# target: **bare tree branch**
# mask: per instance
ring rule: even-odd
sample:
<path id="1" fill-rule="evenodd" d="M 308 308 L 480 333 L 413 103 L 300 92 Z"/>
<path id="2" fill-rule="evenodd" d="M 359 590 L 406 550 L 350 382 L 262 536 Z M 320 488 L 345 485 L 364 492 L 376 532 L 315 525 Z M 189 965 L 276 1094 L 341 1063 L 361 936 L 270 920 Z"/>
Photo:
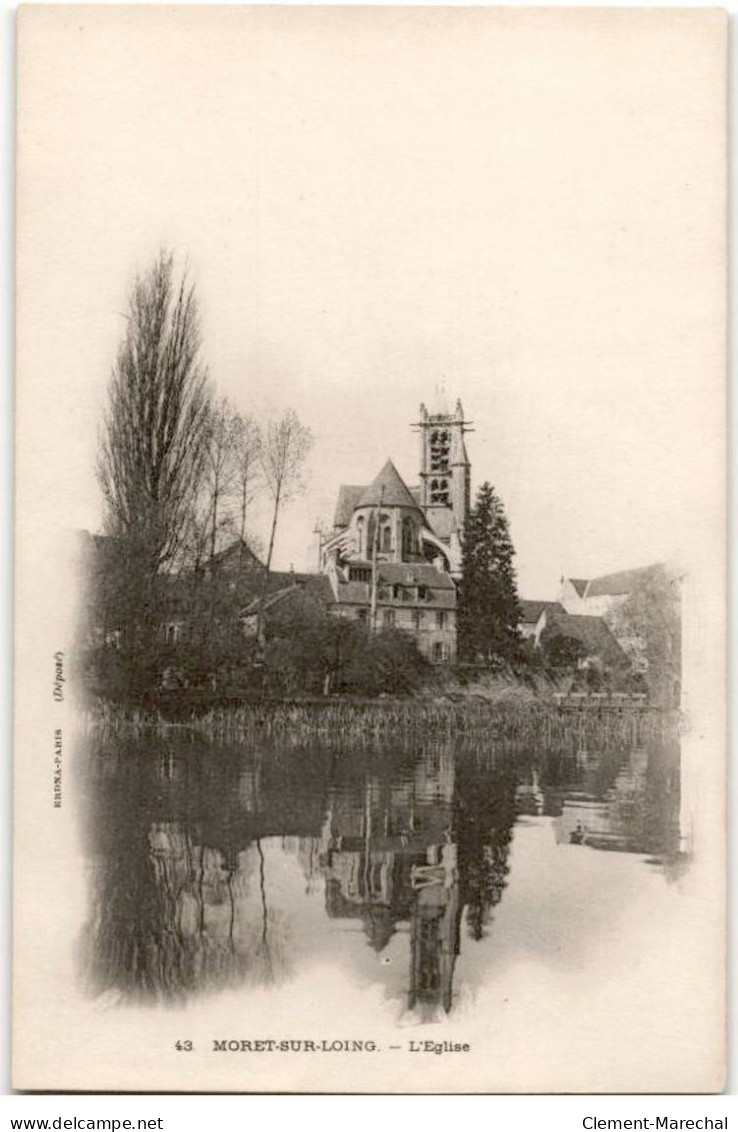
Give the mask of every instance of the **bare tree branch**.
<path id="1" fill-rule="evenodd" d="M 226 397 L 212 404 L 207 418 L 204 463 L 204 475 L 207 513 L 210 535 L 210 559 L 214 559 L 217 547 L 218 534 L 223 522 L 223 508 L 232 492 L 235 478 L 234 460 L 235 446 L 235 413 Z"/>
<path id="2" fill-rule="evenodd" d="M 251 415 L 235 413 L 233 424 L 233 453 L 234 487 L 238 509 L 238 530 L 241 543 L 245 544 L 247 540 L 247 510 L 254 497 L 259 475 L 262 443 L 261 429 Z"/>
<path id="3" fill-rule="evenodd" d="M 268 584 L 280 508 L 302 489 L 302 468 L 313 442 L 312 431 L 301 423 L 293 410 L 287 410 L 279 421 L 271 421 L 268 425 L 260 451 L 260 460 L 265 482 L 273 501 L 272 521 L 264 574 L 262 598 L 257 619 L 257 638 L 261 641 L 263 635 L 262 612 L 263 603 L 268 591 Z"/>

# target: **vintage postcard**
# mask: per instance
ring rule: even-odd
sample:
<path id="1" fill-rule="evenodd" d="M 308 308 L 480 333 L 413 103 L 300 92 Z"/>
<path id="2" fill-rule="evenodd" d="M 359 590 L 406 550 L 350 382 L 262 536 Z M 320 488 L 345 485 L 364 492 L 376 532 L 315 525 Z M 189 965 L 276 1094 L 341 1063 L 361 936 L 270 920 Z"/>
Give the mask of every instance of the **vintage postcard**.
<path id="1" fill-rule="evenodd" d="M 18 16 L 17 458 L 14 881 L 14 1086 L 21 1090 L 256 1092 L 719 1092 L 724 1083 L 725 751 L 726 14 L 716 10 L 328 7 L 24 6 Z"/>

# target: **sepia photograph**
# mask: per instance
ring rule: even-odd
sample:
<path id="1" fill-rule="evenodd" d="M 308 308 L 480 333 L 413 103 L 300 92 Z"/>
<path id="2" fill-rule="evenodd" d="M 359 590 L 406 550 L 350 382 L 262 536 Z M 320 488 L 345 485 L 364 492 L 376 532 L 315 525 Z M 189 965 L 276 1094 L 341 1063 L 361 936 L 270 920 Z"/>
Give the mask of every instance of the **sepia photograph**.
<path id="1" fill-rule="evenodd" d="M 726 443 L 726 14 L 715 9 L 538 9 L 475 7 L 189 7 L 22 6 L 18 18 L 18 236 L 13 1087 L 24 1090 L 215 1093 L 718 1093 L 725 1085 Z"/>

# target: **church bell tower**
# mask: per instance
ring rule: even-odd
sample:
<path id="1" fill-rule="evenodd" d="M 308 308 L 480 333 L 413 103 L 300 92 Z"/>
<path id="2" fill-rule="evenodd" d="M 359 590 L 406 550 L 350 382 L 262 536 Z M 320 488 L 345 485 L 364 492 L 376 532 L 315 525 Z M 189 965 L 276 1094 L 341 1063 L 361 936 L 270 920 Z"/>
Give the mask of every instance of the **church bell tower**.
<path id="1" fill-rule="evenodd" d="M 451 511 L 458 533 L 463 533 L 470 507 L 470 464 L 463 435 L 470 430 L 471 422 L 465 421 L 461 403 L 459 399 L 452 414 L 440 396 L 430 411 L 421 403 L 417 428 L 421 439 L 420 504 L 432 524 Z"/>

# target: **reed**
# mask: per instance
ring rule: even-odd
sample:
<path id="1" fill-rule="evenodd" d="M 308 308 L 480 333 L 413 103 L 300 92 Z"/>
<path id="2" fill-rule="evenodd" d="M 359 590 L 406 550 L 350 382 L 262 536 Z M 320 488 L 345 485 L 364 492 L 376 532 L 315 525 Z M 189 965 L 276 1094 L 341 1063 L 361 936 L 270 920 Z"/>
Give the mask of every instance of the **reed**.
<path id="1" fill-rule="evenodd" d="M 430 738 L 483 740 L 549 749 L 567 747 L 582 750 L 595 744 L 635 746 L 654 739 L 662 741 L 678 738 L 681 722 L 678 713 L 628 709 L 566 710 L 549 701 L 511 699 L 493 702 L 468 698 L 456 701 L 443 699 L 417 700 L 253 702 L 238 706 L 222 707 L 176 720 L 166 719 L 160 712 L 126 709 L 101 702 L 86 713 L 86 728 L 98 735 L 127 733 L 133 735 L 185 733 L 198 735 L 216 744 L 278 740 L 283 745 L 314 743 L 332 747 L 386 744 L 394 739 L 404 743 Z"/>

